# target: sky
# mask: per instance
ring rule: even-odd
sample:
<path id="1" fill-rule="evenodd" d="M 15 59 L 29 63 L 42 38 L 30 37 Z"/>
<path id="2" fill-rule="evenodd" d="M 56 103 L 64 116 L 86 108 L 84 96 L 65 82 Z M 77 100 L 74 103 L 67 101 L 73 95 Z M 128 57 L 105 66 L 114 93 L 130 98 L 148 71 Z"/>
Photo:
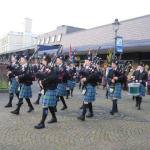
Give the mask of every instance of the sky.
<path id="1" fill-rule="evenodd" d="M 0 0 L 0 36 L 2 36 L 10 31 L 15 31 L 20 32 L 24 31 L 24 18 L 32 18 L 32 32 L 35 34 L 40 34 L 55 30 L 58 26 L 63 25 L 67 25 L 84 28 L 88 29 L 91 28 L 111 23 L 112 23 L 116 17 L 120 21 L 141 16 L 150 14 L 150 0 Z"/>

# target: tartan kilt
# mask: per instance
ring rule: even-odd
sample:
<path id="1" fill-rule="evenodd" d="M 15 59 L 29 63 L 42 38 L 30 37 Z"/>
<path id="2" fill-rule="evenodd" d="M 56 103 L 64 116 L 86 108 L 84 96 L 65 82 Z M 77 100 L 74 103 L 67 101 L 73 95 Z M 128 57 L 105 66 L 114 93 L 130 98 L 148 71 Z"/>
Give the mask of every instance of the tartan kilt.
<path id="1" fill-rule="evenodd" d="M 19 83 L 17 82 L 15 78 L 13 78 L 10 83 L 9 89 L 9 93 L 14 93 L 14 94 L 18 92 Z"/>
<path id="2" fill-rule="evenodd" d="M 146 90 L 145 86 L 142 84 L 140 84 L 140 89 L 139 90 L 140 96 L 145 96 Z"/>
<path id="3" fill-rule="evenodd" d="M 111 100 L 116 99 L 121 99 L 122 86 L 121 83 L 116 83 L 114 87 L 114 91 L 112 92 L 110 92 L 110 86 L 109 89 L 108 94 L 109 98 L 113 99 Z"/>
<path id="4" fill-rule="evenodd" d="M 19 95 L 19 98 L 31 98 L 32 96 L 31 84 L 30 86 L 28 86 L 24 84 L 23 85 L 22 83 L 21 88 Z"/>
<path id="5" fill-rule="evenodd" d="M 44 95 L 43 94 L 40 100 L 40 104 L 41 103 L 43 107 L 51 107 L 56 106 L 57 100 L 57 96 L 56 98 L 57 94 L 56 96 L 57 92 L 57 90 L 47 90 Z"/>
<path id="6" fill-rule="evenodd" d="M 66 88 L 67 84 L 65 83 L 59 83 L 57 86 L 57 96 L 66 96 Z"/>
<path id="7" fill-rule="evenodd" d="M 95 101 L 95 99 L 96 91 L 95 86 L 93 86 L 89 84 L 86 86 L 86 92 L 84 96 L 84 102 L 90 102 Z"/>
<path id="8" fill-rule="evenodd" d="M 68 80 L 67 83 L 67 87 L 69 87 L 69 89 L 74 89 L 75 85 L 75 81 L 73 80 Z"/>

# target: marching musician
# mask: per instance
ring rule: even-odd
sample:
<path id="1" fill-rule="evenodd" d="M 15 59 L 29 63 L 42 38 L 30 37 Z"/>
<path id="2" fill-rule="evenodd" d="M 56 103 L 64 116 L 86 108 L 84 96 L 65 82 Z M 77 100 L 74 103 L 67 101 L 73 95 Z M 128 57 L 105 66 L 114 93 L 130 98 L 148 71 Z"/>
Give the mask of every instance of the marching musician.
<path id="1" fill-rule="evenodd" d="M 85 59 L 84 66 L 84 71 L 83 69 L 81 73 L 80 73 L 82 76 L 81 83 L 84 84 L 85 92 L 81 94 L 84 94 L 84 96 L 82 110 L 82 114 L 76 118 L 82 121 L 85 121 L 85 116 L 91 118 L 89 117 L 93 117 L 93 111 L 92 102 L 95 101 L 96 90 L 95 86 L 97 85 L 96 70 L 94 70 L 92 65 L 91 64 L 92 60 L 91 56 L 89 56 Z M 89 113 L 87 116 L 86 114 L 88 108 L 89 109 Z"/>
<path id="2" fill-rule="evenodd" d="M 73 92 L 75 85 L 76 70 L 76 68 L 75 68 L 73 63 L 70 62 L 67 67 L 68 75 L 67 85 L 68 89 L 67 90 L 67 94 L 66 98 L 68 99 L 69 93 L 71 97 L 73 96 Z"/>
<path id="3" fill-rule="evenodd" d="M 53 69 L 50 69 L 48 66 L 48 65 L 50 61 L 50 57 L 48 55 L 44 55 L 43 58 L 42 63 L 44 67 L 40 73 L 38 74 L 39 78 L 42 78 L 39 81 L 40 85 L 44 91 L 44 96 L 43 94 L 41 98 L 43 109 L 42 118 L 40 122 L 40 123 L 35 126 L 36 129 L 40 129 L 45 128 L 45 121 L 47 117 L 48 113 L 48 108 L 52 116 L 52 119 L 47 123 L 53 123 L 57 122 L 57 119 L 55 113 L 55 109 L 57 101 L 57 88 L 58 80 L 58 76 L 57 72 Z"/>
<path id="4" fill-rule="evenodd" d="M 59 82 L 57 88 L 57 95 L 58 99 L 59 99 L 62 101 L 63 107 L 60 109 L 63 110 L 67 109 L 67 106 L 65 101 L 64 96 L 66 96 L 66 92 L 67 80 L 68 76 L 66 68 L 64 64 L 63 63 L 64 57 L 61 55 L 57 57 L 56 62 L 56 69 L 59 76 Z"/>
<path id="5" fill-rule="evenodd" d="M 35 75 L 39 70 L 42 71 L 43 71 L 44 67 L 40 62 L 39 57 L 36 65 L 35 64 L 37 71 L 34 72 L 36 72 Z M 38 95 L 38 96 L 35 102 L 33 103 L 36 104 L 38 105 L 41 97 L 42 95 L 42 87 L 39 85 L 40 89 Z M 38 84 L 39 84 L 39 80 L 38 79 Z"/>
<path id="6" fill-rule="evenodd" d="M 14 95 L 15 93 L 17 97 L 19 100 L 19 92 L 18 87 L 19 89 L 19 84 L 15 78 L 16 74 L 17 75 L 19 67 L 19 64 L 17 62 L 17 58 L 16 56 L 12 56 L 11 59 L 11 63 L 8 67 L 7 65 L 7 68 L 9 70 L 7 74 L 7 75 L 9 79 L 9 101 L 7 105 L 5 105 L 6 109 L 8 107 L 12 107 L 12 101 L 14 97 Z"/>
<path id="7" fill-rule="evenodd" d="M 111 97 L 112 103 L 112 110 L 110 112 L 111 115 L 115 115 L 113 114 L 118 112 L 118 110 L 117 102 L 120 98 L 121 100 L 122 84 L 124 81 L 124 76 L 120 70 L 119 70 L 118 66 L 118 62 L 117 60 L 113 60 L 111 67 L 111 68 L 108 73 L 107 77 L 107 81 L 109 88 L 109 90 L 108 95 L 110 99 Z"/>
<path id="8" fill-rule="evenodd" d="M 146 83 L 148 76 L 147 72 L 144 70 L 144 66 L 142 63 L 138 66 L 137 70 L 133 73 L 133 79 L 136 83 L 140 83 L 139 92 L 139 96 L 136 96 L 136 106 L 139 111 L 141 109 L 142 97 L 146 95 L 145 94 L 146 88 L 145 90 L 146 86 Z"/>
<path id="9" fill-rule="evenodd" d="M 32 112 L 34 109 L 30 100 L 30 99 L 32 96 L 31 86 L 32 84 L 31 66 L 29 66 L 28 62 L 27 64 L 28 57 L 24 55 L 21 55 L 19 63 L 20 63 L 21 67 L 19 75 L 15 77 L 18 82 L 20 83 L 21 87 L 19 95 L 19 101 L 17 107 L 14 111 L 11 111 L 11 113 L 18 115 L 19 115 L 20 110 L 21 106 L 23 103 L 23 99 L 25 98 L 27 103 L 29 107 L 29 110 L 26 112 Z"/>

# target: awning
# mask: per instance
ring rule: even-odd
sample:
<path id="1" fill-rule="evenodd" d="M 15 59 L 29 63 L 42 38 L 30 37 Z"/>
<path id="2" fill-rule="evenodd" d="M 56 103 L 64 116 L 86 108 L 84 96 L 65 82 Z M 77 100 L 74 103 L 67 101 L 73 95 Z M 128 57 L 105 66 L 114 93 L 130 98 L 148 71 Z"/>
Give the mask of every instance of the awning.
<path id="1" fill-rule="evenodd" d="M 58 49 L 59 51 L 62 45 L 58 45 L 60 44 L 56 45 L 37 45 L 38 55 L 43 55 L 45 53 L 49 54 L 53 54 L 58 53 Z"/>

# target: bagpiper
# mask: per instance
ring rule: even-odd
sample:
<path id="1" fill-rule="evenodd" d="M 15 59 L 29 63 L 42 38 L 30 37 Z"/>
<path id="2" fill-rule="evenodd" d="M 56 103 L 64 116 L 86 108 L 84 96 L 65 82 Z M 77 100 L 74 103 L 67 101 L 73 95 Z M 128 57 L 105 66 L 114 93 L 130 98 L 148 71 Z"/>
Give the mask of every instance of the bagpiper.
<path id="1" fill-rule="evenodd" d="M 92 60 L 93 59 L 89 56 L 87 56 L 87 58 L 85 60 L 84 64 L 84 68 L 81 73 L 80 73 L 82 77 L 81 80 L 82 86 L 84 83 L 84 88 L 82 93 L 84 96 L 83 100 L 82 113 L 81 115 L 76 118 L 82 121 L 85 121 L 85 114 L 86 116 L 86 117 L 91 118 L 89 117 L 93 117 L 94 113 L 93 115 L 93 109 L 92 102 L 96 101 L 95 100 L 96 92 L 96 88 L 95 88 L 97 84 L 96 70 L 95 70 L 91 64 Z M 89 114 L 86 115 L 87 109 L 89 109 Z"/>
<path id="2" fill-rule="evenodd" d="M 5 105 L 6 109 L 8 107 L 12 107 L 12 101 L 14 97 L 14 95 L 15 93 L 17 97 L 19 100 L 19 84 L 15 78 L 15 77 L 18 73 L 19 65 L 17 62 L 17 56 L 12 56 L 11 59 L 11 64 L 8 66 L 7 67 L 8 71 L 9 70 L 7 74 L 7 75 L 9 79 L 9 101 L 7 105 Z"/>
<path id="3" fill-rule="evenodd" d="M 67 80 L 68 76 L 66 68 L 63 62 L 64 58 L 61 54 L 60 56 L 57 57 L 56 62 L 56 69 L 57 73 L 59 76 L 58 80 L 57 93 L 58 100 L 60 99 L 62 101 L 63 107 L 60 109 L 63 110 L 67 109 L 67 106 L 65 101 L 64 96 L 66 96 L 66 92 Z"/>
<path id="4" fill-rule="evenodd" d="M 40 85 L 44 91 L 44 93 L 41 97 L 41 101 L 43 109 L 42 115 L 42 119 L 41 119 L 40 123 L 35 126 L 36 129 L 40 129 L 45 128 L 45 121 L 47 117 L 48 113 L 48 108 L 52 116 L 52 119 L 47 123 L 53 123 L 57 122 L 57 119 L 55 113 L 55 109 L 57 101 L 57 89 L 58 79 L 58 75 L 56 71 L 48 66 L 48 65 L 50 61 L 50 57 L 48 55 L 44 55 L 43 58 L 42 63 L 44 67 L 42 69 L 38 74 L 38 78 L 42 78 L 39 81 Z"/>
<path id="5" fill-rule="evenodd" d="M 68 87 L 67 92 L 67 94 L 66 99 L 68 99 L 69 94 L 72 98 L 73 94 L 73 91 L 75 87 L 76 81 L 75 82 L 76 76 L 76 68 L 73 66 L 75 65 L 70 62 L 67 67 L 68 76 L 67 85 L 67 89 Z"/>
<path id="6" fill-rule="evenodd" d="M 109 87 L 108 95 L 109 97 L 112 101 L 112 110 L 110 112 L 111 115 L 114 115 L 114 113 L 118 113 L 118 104 L 117 106 L 118 100 L 120 100 L 121 99 L 122 85 L 124 79 L 124 75 L 123 74 L 118 67 L 118 63 L 120 63 L 116 60 L 113 60 L 111 67 L 111 68 L 108 73 L 107 77 L 108 89 Z"/>
<path id="7" fill-rule="evenodd" d="M 32 104 L 30 100 L 30 99 L 32 96 L 32 92 L 31 88 L 32 82 L 31 67 L 30 65 L 29 67 L 28 61 L 27 63 L 28 57 L 24 55 L 21 55 L 19 62 L 21 66 L 21 69 L 18 71 L 20 71 L 19 75 L 15 77 L 18 82 L 20 83 L 21 87 L 19 95 L 19 101 L 17 107 L 14 111 L 11 111 L 11 113 L 18 115 L 19 115 L 20 109 L 23 103 L 23 99 L 25 98 L 27 103 L 29 107 L 29 110 L 26 112 L 32 112 L 34 109 Z"/>

